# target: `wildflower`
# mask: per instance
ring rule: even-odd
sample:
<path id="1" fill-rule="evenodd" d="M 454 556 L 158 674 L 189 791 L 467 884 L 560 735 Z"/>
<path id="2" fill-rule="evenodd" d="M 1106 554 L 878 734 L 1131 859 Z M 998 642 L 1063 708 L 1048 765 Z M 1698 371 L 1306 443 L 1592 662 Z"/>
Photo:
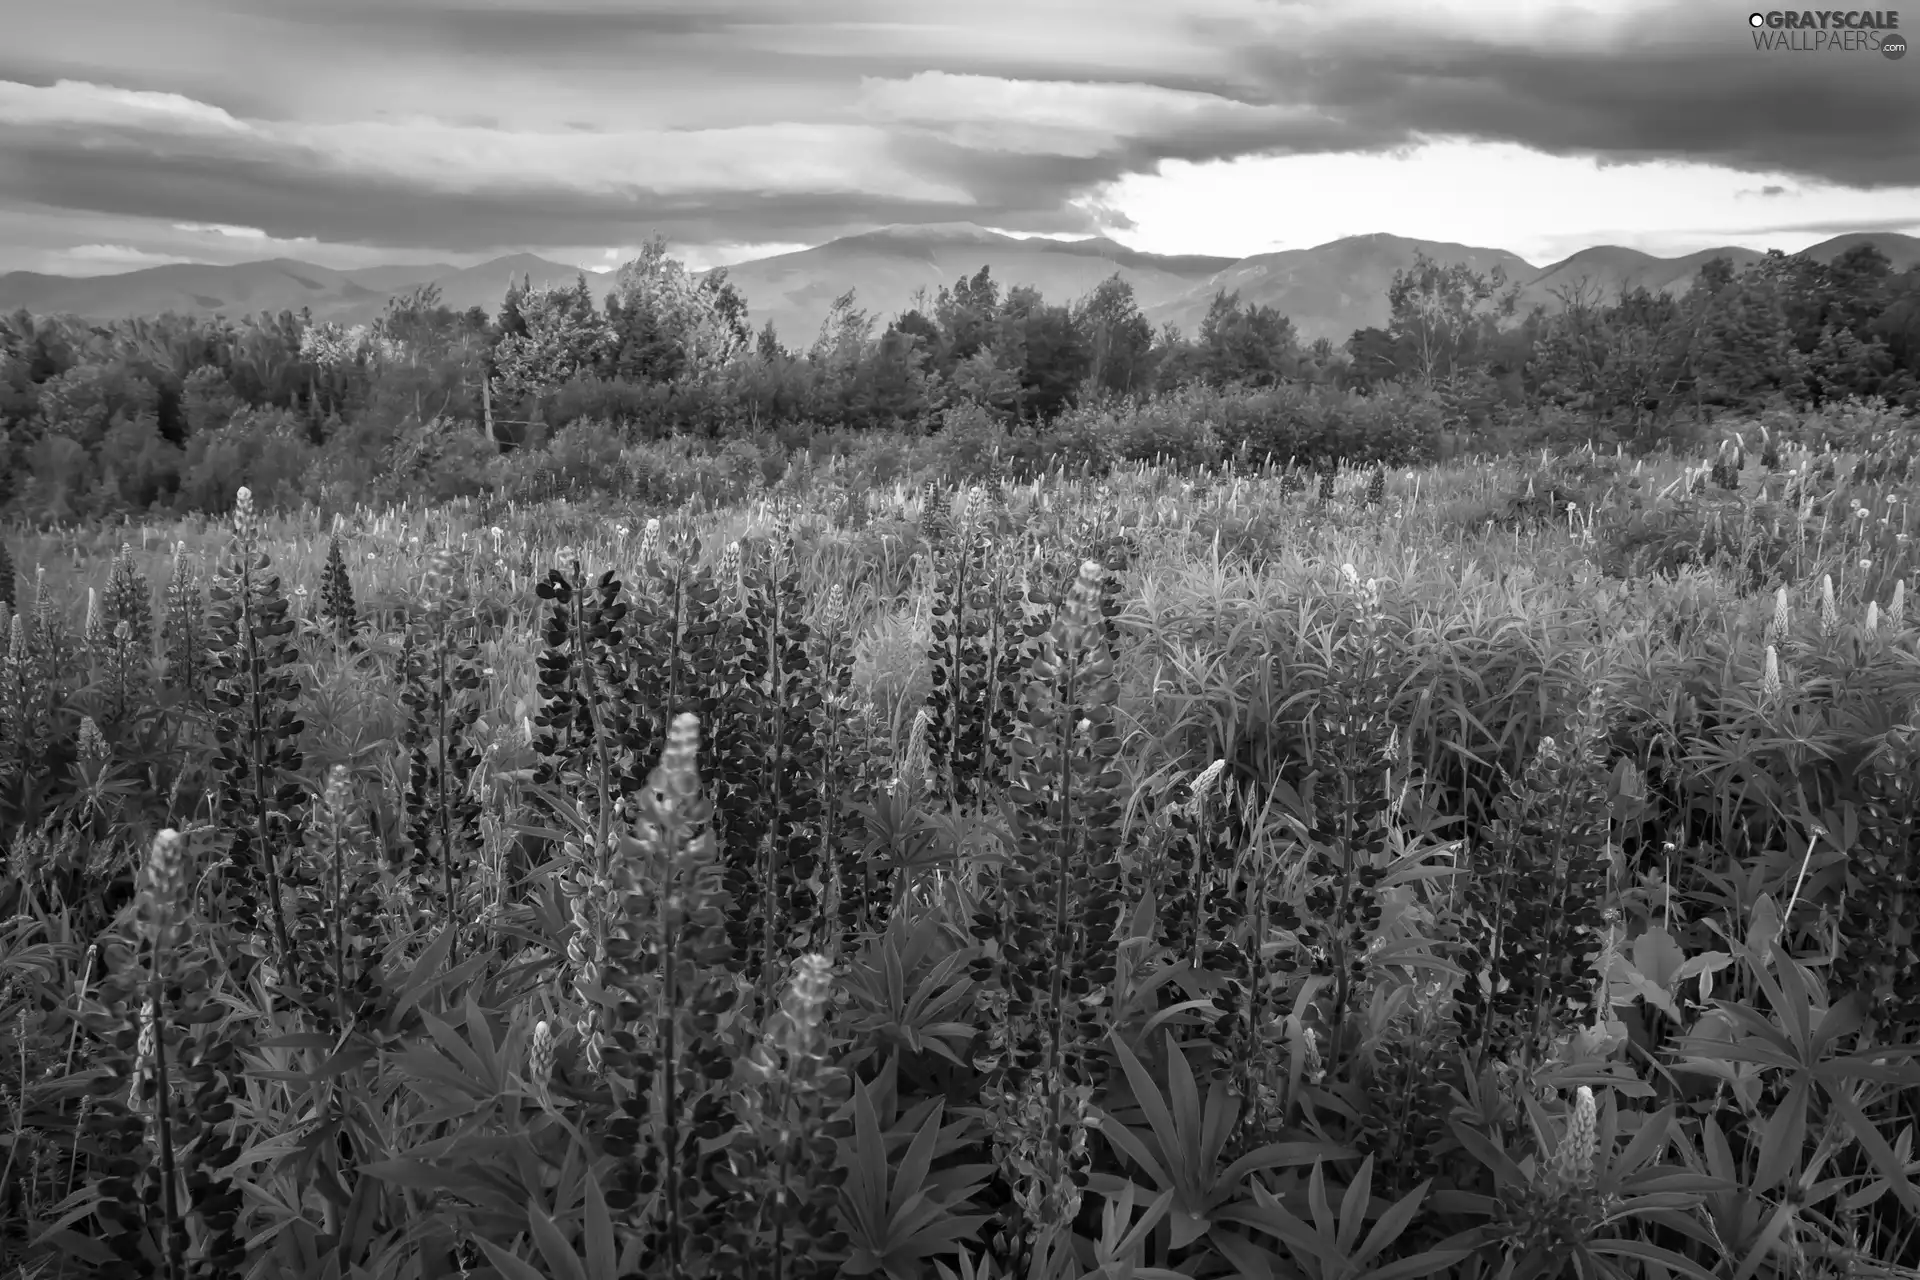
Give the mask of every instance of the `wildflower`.
<path id="1" fill-rule="evenodd" d="M 139 873 L 135 888 L 136 914 L 142 940 L 150 944 L 157 954 L 173 946 L 180 931 L 189 888 L 185 837 L 171 827 L 155 836 Z"/>
<path id="2" fill-rule="evenodd" d="M 529 1049 L 529 1082 L 536 1098 L 544 1109 L 551 1105 L 549 1087 L 555 1063 L 556 1050 L 555 1039 L 551 1026 L 545 1019 L 535 1025 Z"/>
<path id="3" fill-rule="evenodd" d="M 1227 761 L 1223 758 L 1214 761 L 1198 774 L 1194 779 L 1191 790 L 1192 795 L 1190 806 L 1193 813 L 1198 815 L 1206 799 L 1216 787 L 1227 766 Z"/>
<path id="4" fill-rule="evenodd" d="M 104 761 L 110 754 L 110 748 L 92 716 L 83 716 L 77 735 L 77 749 L 80 759 L 88 761 Z"/>
<path id="5" fill-rule="evenodd" d="M 1319 1084 L 1325 1075 L 1325 1064 L 1319 1049 L 1318 1036 L 1312 1027 L 1303 1027 L 1302 1075 L 1312 1084 Z"/>
<path id="6" fill-rule="evenodd" d="M 837 637 L 845 627 L 847 620 L 847 605 L 845 589 L 843 583 L 835 582 L 831 586 L 819 620 L 819 629 L 826 637 Z"/>
<path id="7" fill-rule="evenodd" d="M 1591 1180 L 1598 1148 L 1597 1110 L 1592 1088 L 1582 1084 L 1578 1089 L 1567 1128 L 1552 1159 L 1551 1173 L 1565 1187 L 1583 1186 Z"/>
<path id="8" fill-rule="evenodd" d="M 1790 622 L 1787 589 L 1784 585 L 1776 591 L 1774 615 L 1772 625 L 1776 637 L 1782 637 L 1789 631 Z"/>
<path id="9" fill-rule="evenodd" d="M 833 979 L 831 963 L 825 956 L 815 953 L 800 957 L 794 964 L 794 975 L 781 1003 L 782 1023 L 776 1036 L 769 1037 L 791 1057 L 800 1057 L 814 1052 L 824 1007 L 832 991 Z"/>
<path id="10" fill-rule="evenodd" d="M 893 788 L 906 787 L 910 790 L 915 782 L 925 778 L 929 769 L 927 737 L 931 721 L 931 715 L 927 708 L 923 706 L 917 711 L 909 732 L 907 744 L 896 768 Z"/>
<path id="11" fill-rule="evenodd" d="M 88 591 L 88 599 L 83 633 L 89 648 L 98 649 L 103 646 L 105 637 L 104 621 L 98 591 L 90 587 Z"/>
<path id="12" fill-rule="evenodd" d="M 157 1075 L 158 1044 L 157 1037 L 157 1002 L 150 995 L 143 1004 L 136 1050 L 136 1059 L 128 1099 L 128 1109 L 143 1115 L 147 1110 L 143 1086 Z"/>
<path id="13" fill-rule="evenodd" d="M 1821 618 L 1821 630 L 1823 635 L 1830 636 L 1837 630 L 1839 622 L 1831 575 L 1823 575 L 1822 583 Z"/>
<path id="14" fill-rule="evenodd" d="M 1895 584 L 1887 611 L 1887 618 L 1891 631 L 1898 632 L 1904 624 L 1905 601 L 1905 580 L 1898 580 Z"/>
<path id="15" fill-rule="evenodd" d="M 1765 662 L 1762 680 L 1762 690 L 1764 695 L 1769 698 L 1775 697 L 1781 692 L 1782 684 L 1777 652 L 1773 645 L 1768 645 L 1765 654 Z"/>
<path id="16" fill-rule="evenodd" d="M 1867 636 L 1871 637 L 1876 634 L 1879 616 L 1878 603 L 1870 601 L 1864 622 L 1864 630 Z"/>
<path id="17" fill-rule="evenodd" d="M 693 712 L 683 712 L 675 717 L 669 729 L 667 744 L 659 763 L 665 786 L 664 806 L 676 807 L 697 797 L 699 785 L 696 763 L 699 741 L 699 719 Z"/>
<path id="18" fill-rule="evenodd" d="M 1098 561 L 1089 559 L 1082 562 L 1076 581 L 1070 590 L 1062 611 L 1065 638 L 1069 647 L 1078 648 L 1084 641 L 1099 617 L 1102 569 Z"/>

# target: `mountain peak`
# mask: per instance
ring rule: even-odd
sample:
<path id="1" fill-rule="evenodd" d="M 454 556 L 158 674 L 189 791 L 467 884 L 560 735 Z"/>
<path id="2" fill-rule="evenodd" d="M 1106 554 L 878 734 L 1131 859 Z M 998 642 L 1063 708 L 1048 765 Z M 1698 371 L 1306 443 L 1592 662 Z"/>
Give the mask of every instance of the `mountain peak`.
<path id="1" fill-rule="evenodd" d="M 922 242 L 937 241 L 949 241 L 991 243 L 1013 239 L 970 222 L 955 221 L 951 222 L 919 224 L 890 224 L 868 232 L 842 238 L 828 243 L 845 243 L 850 241 L 891 240 Z"/>
<path id="2" fill-rule="evenodd" d="M 808 249 L 730 265 L 727 276 L 746 301 L 755 327 L 769 320 L 790 340 L 815 332 L 835 299 L 852 288 L 862 309 L 884 318 L 907 308 L 921 291 L 931 294 L 986 267 L 1003 289 L 1030 285 L 1051 303 L 1074 302 L 1117 273 L 1129 284 L 1150 321 L 1194 330 L 1220 291 L 1237 292 L 1243 305 L 1266 305 L 1290 317 L 1302 337 L 1343 340 L 1357 328 L 1383 325 L 1393 273 L 1413 265 L 1416 253 L 1485 272 L 1497 266 L 1522 287 L 1521 305 L 1553 305 L 1570 289 L 1683 291 L 1710 257 L 1730 257 L 1737 267 L 1763 256 L 1754 250 L 1727 247 L 1666 259 L 1618 245 L 1594 245 L 1542 269 L 1505 250 L 1418 239 L 1375 230 L 1313 246 L 1239 258 L 1154 254 L 1127 248 L 1105 235 L 1072 240 L 1011 236 L 965 221 L 884 226 Z M 0 275 L 0 310 L 71 314 L 97 320 L 173 312 L 235 315 L 306 308 L 316 319 L 355 323 L 376 318 L 391 297 L 426 284 L 436 285 L 445 306 L 497 311 L 508 283 L 530 278 L 535 286 L 571 287 L 583 274 L 597 299 L 609 293 L 615 276 L 520 251 L 462 269 L 439 264 L 390 265 L 341 271 L 285 258 L 229 265 L 175 264 L 80 279 L 21 271 Z M 1872 240 L 1900 271 L 1920 265 L 1920 237 L 1870 230 L 1840 234 L 1804 252 L 1826 262 L 1860 243 Z"/>

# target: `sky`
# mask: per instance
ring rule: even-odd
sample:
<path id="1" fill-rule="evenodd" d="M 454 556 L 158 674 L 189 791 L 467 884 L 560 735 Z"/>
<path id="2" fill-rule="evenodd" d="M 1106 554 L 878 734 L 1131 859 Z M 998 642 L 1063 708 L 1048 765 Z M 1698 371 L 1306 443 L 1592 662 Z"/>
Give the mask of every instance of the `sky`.
<path id="1" fill-rule="evenodd" d="M 1694 0 L 1561 4 L 1530 0 L 947 0 L 112 0 L 17 5 L 0 48 L 0 267 L 87 276 L 179 261 L 230 262 L 287 256 L 338 269 L 395 262 L 467 265 L 521 250 L 599 270 L 619 264 L 656 233 L 695 269 L 764 256 L 891 224 L 965 221 L 1017 234 L 1106 236 L 1145 252 L 1247 255 L 1376 232 L 1507 249 L 1543 266 L 1593 244 L 1623 244 L 1665 255 L 1730 244 L 1797 250 L 1844 230 L 1920 231 L 1920 53 L 1893 61 L 1874 49 L 1756 50 L 1747 4 Z"/>

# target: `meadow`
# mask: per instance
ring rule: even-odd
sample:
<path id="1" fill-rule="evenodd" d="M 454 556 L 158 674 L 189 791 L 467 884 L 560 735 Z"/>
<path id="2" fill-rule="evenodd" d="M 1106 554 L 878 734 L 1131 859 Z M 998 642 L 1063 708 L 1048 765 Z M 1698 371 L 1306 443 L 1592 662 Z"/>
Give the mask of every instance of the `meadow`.
<path id="1" fill-rule="evenodd" d="M 970 475 L 877 485 L 804 454 L 776 482 L 673 506 L 605 497 L 273 512 L 242 490 L 230 515 L 9 532 L 11 629 L 1 682 L 0 1276 L 355 1279 L 888 1276 L 891 1280 L 1900 1276 L 1920 1267 L 1920 952 L 1920 432 L 1910 418 L 1842 443 L 1734 422 L 1709 458 L 1578 450 L 1390 469 L 1135 463 L 1016 479 L 994 460 Z"/>

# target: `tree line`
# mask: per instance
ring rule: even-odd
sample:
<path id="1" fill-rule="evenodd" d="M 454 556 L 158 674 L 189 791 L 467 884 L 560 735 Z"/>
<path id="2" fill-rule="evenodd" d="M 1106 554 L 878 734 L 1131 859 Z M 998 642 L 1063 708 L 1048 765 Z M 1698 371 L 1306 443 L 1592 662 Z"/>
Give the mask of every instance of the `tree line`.
<path id="1" fill-rule="evenodd" d="M 1129 283 L 1117 273 L 1076 301 L 1049 301 L 1031 286 L 1004 287 L 986 268 L 926 294 L 884 323 L 846 292 L 806 348 L 790 348 L 769 322 L 758 329 L 724 269 L 695 276 L 655 241 L 617 273 L 603 306 L 581 276 L 571 287 L 509 286 L 497 312 L 446 307 L 431 284 L 394 297 L 376 322 L 350 328 L 288 311 L 230 319 L 172 314 L 102 323 L 22 312 L 0 317 L 0 501 L 20 494 L 22 478 L 58 476 L 62 515 L 179 501 L 219 455 L 275 439 L 379 453 L 424 424 L 466 424 L 500 450 L 538 446 L 549 431 L 581 417 L 613 422 L 631 432 L 719 437 L 800 426 L 857 430 L 937 427 L 947 410 L 967 405 L 1013 426 L 1046 424 L 1070 408 L 1160 396 L 1196 385 L 1255 390 L 1299 383 L 1361 398 L 1389 385 L 1433 396 L 1450 424 L 1466 426 L 1551 405 L 1637 438 L 1655 438 L 1674 422 L 1780 402 L 1793 407 L 1875 395 L 1910 409 L 1920 405 L 1920 270 L 1897 271 L 1874 245 L 1860 244 L 1828 264 L 1775 252 L 1740 270 L 1723 258 L 1707 263 L 1684 292 L 1633 288 L 1614 298 L 1583 282 L 1560 291 L 1552 306 L 1519 307 L 1517 287 L 1499 275 L 1421 258 L 1393 278 L 1386 325 L 1358 330 L 1344 343 L 1301 341 L 1289 316 L 1222 289 L 1194 333 L 1148 323 Z"/>

